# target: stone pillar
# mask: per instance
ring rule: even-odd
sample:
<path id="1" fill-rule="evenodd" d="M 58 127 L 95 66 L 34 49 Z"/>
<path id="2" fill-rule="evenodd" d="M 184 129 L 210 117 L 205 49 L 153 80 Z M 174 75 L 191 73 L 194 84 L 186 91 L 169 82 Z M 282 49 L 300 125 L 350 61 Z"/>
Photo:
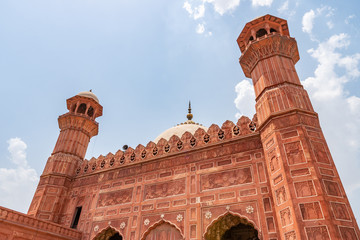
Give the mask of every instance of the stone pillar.
<path id="1" fill-rule="evenodd" d="M 73 179 L 76 175 L 76 170 L 81 163 L 85 156 L 88 145 L 91 138 L 98 134 L 98 124 L 94 119 L 102 115 L 102 107 L 93 93 L 89 92 L 83 92 L 67 100 L 67 107 L 69 112 L 59 117 L 58 121 L 60 129 L 60 133 L 52 154 L 48 159 L 41 177 L 36 191 L 29 209 L 28 214 L 37 218 L 54 222 L 59 224 L 60 220 L 62 206 L 65 202 L 65 198 L 68 194 L 68 189 Z"/>
<path id="2" fill-rule="evenodd" d="M 295 64 L 299 60 L 299 56 L 296 40 L 290 37 L 286 20 L 269 15 L 265 15 L 246 24 L 237 41 L 242 52 L 240 63 L 246 77 L 251 77 L 255 89 L 258 124 L 257 128 L 261 136 L 274 203 L 279 232 L 282 239 L 291 240 L 298 239 L 358 239 L 360 232 L 321 129 L 317 113 L 313 109 L 308 94 L 301 84 L 295 69 Z"/>

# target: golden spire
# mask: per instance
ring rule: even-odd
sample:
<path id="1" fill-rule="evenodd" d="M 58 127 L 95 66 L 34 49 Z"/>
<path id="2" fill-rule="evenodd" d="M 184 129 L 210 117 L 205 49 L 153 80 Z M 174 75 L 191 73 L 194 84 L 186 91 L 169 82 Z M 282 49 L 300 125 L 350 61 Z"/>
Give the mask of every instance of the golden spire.
<path id="1" fill-rule="evenodd" d="M 188 121 L 186 122 L 193 123 L 192 118 L 193 118 L 193 114 L 191 112 L 191 103 L 189 100 L 189 105 L 187 117 Z"/>

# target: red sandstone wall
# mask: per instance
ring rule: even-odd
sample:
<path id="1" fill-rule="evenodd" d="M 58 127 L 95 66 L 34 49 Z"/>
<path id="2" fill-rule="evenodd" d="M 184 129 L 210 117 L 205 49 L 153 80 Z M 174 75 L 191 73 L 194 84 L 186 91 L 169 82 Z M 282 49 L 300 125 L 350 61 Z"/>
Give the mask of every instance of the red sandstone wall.
<path id="1" fill-rule="evenodd" d="M 186 239 L 202 239 L 209 226 L 219 218 L 228 213 L 240 216 L 254 225 L 259 231 L 262 239 L 277 239 L 277 224 L 274 217 L 273 203 L 266 170 L 263 151 L 259 135 L 250 131 L 248 126 L 250 120 L 242 118 L 236 126 L 230 122 L 226 122 L 221 129 L 214 124 L 207 132 L 199 129 L 193 136 L 187 133 L 180 139 L 176 137 L 171 138 L 169 142 L 161 141 L 156 145 L 152 143 L 146 147 L 140 147 L 104 157 L 86 162 L 78 169 L 78 175 L 70 188 L 60 221 L 64 226 L 70 226 L 76 206 L 82 206 L 82 211 L 78 229 L 84 232 L 84 239 L 91 239 L 103 230 L 110 226 L 120 232 L 124 239 L 140 239 L 153 226 L 162 221 L 170 223 L 177 228 Z M 195 144 L 192 148 L 191 143 L 195 138 Z M 205 144 L 206 135 L 210 140 Z M 165 152 L 168 146 L 170 151 Z"/>
<path id="2" fill-rule="evenodd" d="M 20 213 L 0 206 L 0 240 L 54 240 L 80 240 L 82 236 L 81 232 L 56 224 L 36 219 L 25 214 Z"/>

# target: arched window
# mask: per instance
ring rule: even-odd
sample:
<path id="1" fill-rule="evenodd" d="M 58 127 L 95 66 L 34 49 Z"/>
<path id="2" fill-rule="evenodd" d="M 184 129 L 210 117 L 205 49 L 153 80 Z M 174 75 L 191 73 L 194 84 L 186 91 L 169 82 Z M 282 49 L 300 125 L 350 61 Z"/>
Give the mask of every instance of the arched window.
<path id="1" fill-rule="evenodd" d="M 94 113 L 94 111 L 93 107 L 90 106 L 88 110 L 87 115 L 90 117 L 92 117 Z"/>
<path id="2" fill-rule="evenodd" d="M 258 232 L 255 228 L 253 224 L 246 219 L 230 213 L 228 213 L 220 217 L 209 226 L 205 234 L 205 240 L 225 240 L 240 239 L 244 239 L 259 240 Z"/>
<path id="3" fill-rule="evenodd" d="M 180 231 L 173 225 L 169 223 L 162 220 L 153 226 L 149 228 L 147 232 L 144 235 L 142 239 L 143 240 L 180 240 L 184 239 Z"/>
<path id="4" fill-rule="evenodd" d="M 113 228 L 110 226 L 103 230 L 92 239 L 94 240 L 123 240 L 123 237 Z"/>
<path id="5" fill-rule="evenodd" d="M 270 33 L 274 32 L 278 32 L 273 28 L 271 28 L 270 31 Z"/>
<path id="6" fill-rule="evenodd" d="M 261 29 L 259 29 L 256 33 L 256 38 L 259 38 L 267 34 L 267 31 L 263 28 Z"/>
<path id="7" fill-rule="evenodd" d="M 86 108 L 87 108 L 86 104 L 83 103 L 79 105 L 81 106 L 78 107 L 77 113 L 85 114 Z"/>

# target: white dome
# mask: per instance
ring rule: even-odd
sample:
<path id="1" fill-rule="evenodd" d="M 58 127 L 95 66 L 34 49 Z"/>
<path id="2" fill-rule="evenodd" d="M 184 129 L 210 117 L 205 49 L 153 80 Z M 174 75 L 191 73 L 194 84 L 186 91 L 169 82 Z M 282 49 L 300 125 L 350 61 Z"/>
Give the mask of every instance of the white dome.
<path id="1" fill-rule="evenodd" d="M 180 139 L 185 132 L 189 132 L 192 134 L 194 134 L 198 128 L 201 128 L 205 130 L 206 132 L 208 129 L 208 128 L 199 124 L 185 122 L 185 123 L 178 125 L 169 129 L 168 129 L 159 135 L 154 141 L 156 143 L 162 138 L 168 140 L 174 135 L 178 136 Z"/>
<path id="2" fill-rule="evenodd" d="M 95 99 L 94 100 L 98 103 L 99 103 L 99 101 L 96 95 L 90 91 L 83 91 L 85 92 L 81 92 L 76 95 L 79 96 Z"/>

